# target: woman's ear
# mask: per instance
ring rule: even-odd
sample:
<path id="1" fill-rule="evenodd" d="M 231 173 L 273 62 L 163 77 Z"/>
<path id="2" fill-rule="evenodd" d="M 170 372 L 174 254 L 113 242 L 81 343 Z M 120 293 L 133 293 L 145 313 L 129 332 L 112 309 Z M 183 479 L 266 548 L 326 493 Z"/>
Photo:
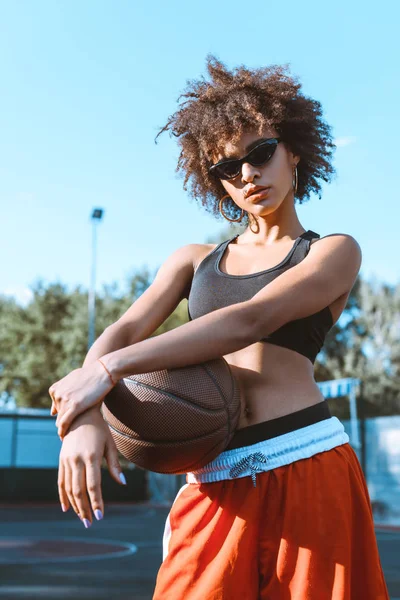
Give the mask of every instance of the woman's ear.
<path id="1" fill-rule="evenodd" d="M 300 161 L 300 157 L 299 155 L 295 155 L 290 148 L 286 142 L 283 143 L 286 149 L 288 158 L 291 166 L 293 166 L 291 167 L 297 166 Z"/>
<path id="2" fill-rule="evenodd" d="M 300 156 L 295 155 L 291 155 L 293 156 L 293 162 L 294 166 L 297 166 L 300 161 Z"/>

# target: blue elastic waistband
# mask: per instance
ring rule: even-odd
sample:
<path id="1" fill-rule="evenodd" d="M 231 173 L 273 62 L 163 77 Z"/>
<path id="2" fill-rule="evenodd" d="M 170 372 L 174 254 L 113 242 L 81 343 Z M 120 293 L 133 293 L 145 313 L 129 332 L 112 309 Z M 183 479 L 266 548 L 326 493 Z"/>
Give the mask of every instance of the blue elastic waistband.
<path id="1" fill-rule="evenodd" d="M 237 448 L 222 452 L 218 457 L 200 469 L 187 473 L 186 479 L 187 483 L 205 483 L 251 476 L 255 486 L 256 478 L 256 473 L 271 470 L 334 448 L 349 442 L 349 437 L 345 432 L 344 427 L 337 417 L 331 417 L 300 429 L 241 448 Z"/>

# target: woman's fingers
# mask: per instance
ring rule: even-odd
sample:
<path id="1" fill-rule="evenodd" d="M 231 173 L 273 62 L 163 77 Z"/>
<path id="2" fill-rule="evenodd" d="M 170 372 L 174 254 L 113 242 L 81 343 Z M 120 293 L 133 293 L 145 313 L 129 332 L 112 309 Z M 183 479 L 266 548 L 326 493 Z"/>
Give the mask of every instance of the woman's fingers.
<path id="1" fill-rule="evenodd" d="M 59 407 L 59 401 L 55 396 L 54 391 L 55 393 L 54 384 L 49 388 L 48 392 L 52 402 L 50 414 L 54 416 L 58 413 Z"/>
<path id="2" fill-rule="evenodd" d="M 114 479 L 116 481 L 120 484 L 126 485 L 126 481 L 124 476 L 119 462 L 118 453 L 115 443 L 110 432 L 108 434 L 107 441 L 105 451 L 105 456 L 110 474 Z"/>
<path id="3" fill-rule="evenodd" d="M 58 481 L 59 495 L 61 505 L 64 512 L 71 506 L 75 512 L 81 519 L 86 528 L 90 527 L 92 523 L 92 508 L 97 520 L 102 520 L 104 513 L 104 504 L 101 489 L 101 463 L 100 459 L 94 456 L 88 456 L 86 463 L 82 460 L 75 458 L 65 462 L 60 460 Z"/>
<path id="4" fill-rule="evenodd" d="M 67 433 L 72 423 L 77 416 L 85 411 L 86 407 L 82 404 L 78 406 L 77 404 L 70 403 L 67 408 L 63 412 L 61 408 L 58 415 L 56 422 L 56 426 L 58 429 L 58 434 L 61 439 L 63 439 Z"/>
<path id="5" fill-rule="evenodd" d="M 75 417 L 79 414 L 73 407 L 69 407 L 65 412 L 59 413 L 55 424 L 58 429 L 58 435 L 62 440 L 68 432 L 71 424 Z"/>
<path id="6" fill-rule="evenodd" d="M 85 527 L 88 528 L 91 526 L 92 522 L 91 512 L 88 498 L 86 490 L 86 472 L 85 463 L 81 461 L 76 461 L 71 465 L 72 479 L 72 490 L 75 503 L 78 509 L 78 513 Z"/>
<path id="7" fill-rule="evenodd" d="M 63 442 L 60 457 L 60 472 L 59 477 L 60 499 L 72 506 L 77 515 L 82 519 L 87 528 L 92 522 L 92 508 L 95 514 L 96 519 L 100 520 L 104 513 L 104 506 L 101 488 L 101 464 L 103 456 L 107 455 L 110 471 L 116 480 L 121 483 L 119 476 L 120 468 L 116 448 L 108 428 L 97 406 L 76 417 Z M 109 440 L 113 445 L 111 449 L 107 450 Z"/>
<path id="8" fill-rule="evenodd" d="M 76 504 L 73 492 L 73 484 L 72 469 L 70 465 L 67 460 L 64 466 L 65 478 L 65 488 L 68 499 L 73 509 L 78 516 L 80 516 L 79 510 Z"/>
<path id="9" fill-rule="evenodd" d="M 69 509 L 70 505 L 67 494 L 65 488 L 65 470 L 64 465 L 61 459 L 59 464 L 58 479 L 58 490 L 61 507 L 64 513 Z"/>
<path id="10" fill-rule="evenodd" d="M 93 457 L 88 457 L 86 464 L 86 486 L 92 509 L 97 520 L 102 520 L 104 513 L 104 504 L 101 489 L 101 461 Z"/>

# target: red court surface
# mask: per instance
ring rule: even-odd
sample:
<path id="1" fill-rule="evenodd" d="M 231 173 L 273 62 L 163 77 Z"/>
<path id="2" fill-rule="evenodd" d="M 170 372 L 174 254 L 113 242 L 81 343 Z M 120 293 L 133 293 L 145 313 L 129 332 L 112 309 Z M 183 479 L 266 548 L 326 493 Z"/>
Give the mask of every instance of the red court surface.
<path id="1" fill-rule="evenodd" d="M 151 600 L 156 576 L 162 557 L 162 534 L 169 507 L 149 504 L 106 504 L 104 520 L 94 523 L 87 531 L 78 518 L 70 511 L 64 515 L 58 505 L 28 505 L 0 507 L 0 599 L 15 600 L 19 599 L 66 600 L 80 599 L 85 600 Z M 400 600 L 400 528 L 385 525 L 377 529 L 377 537 L 386 579 L 392 600 Z"/>

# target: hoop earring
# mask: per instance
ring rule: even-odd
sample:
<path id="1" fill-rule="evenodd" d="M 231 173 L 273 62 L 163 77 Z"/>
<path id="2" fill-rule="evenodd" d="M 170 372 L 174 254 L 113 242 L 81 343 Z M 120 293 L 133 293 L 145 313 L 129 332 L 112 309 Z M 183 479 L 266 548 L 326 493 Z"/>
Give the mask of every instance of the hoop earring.
<path id="1" fill-rule="evenodd" d="M 293 172 L 292 187 L 293 185 L 294 195 L 296 195 L 298 187 L 298 175 L 297 166 L 296 166 Z"/>
<path id="2" fill-rule="evenodd" d="M 259 224 L 257 220 L 250 212 L 248 215 L 249 221 L 249 225 L 250 231 L 251 231 L 256 234 L 257 233 L 258 233 L 260 229 Z M 252 228 L 253 224 L 255 227 L 255 229 Z"/>
<path id="3" fill-rule="evenodd" d="M 219 210 L 222 216 L 227 220 L 231 222 L 238 222 L 242 221 L 245 212 L 242 208 L 241 211 L 242 211 L 241 214 L 240 218 L 234 219 L 232 219 L 226 216 L 222 208 L 223 202 L 226 198 L 230 198 L 229 194 L 226 194 L 220 199 L 219 204 Z"/>

